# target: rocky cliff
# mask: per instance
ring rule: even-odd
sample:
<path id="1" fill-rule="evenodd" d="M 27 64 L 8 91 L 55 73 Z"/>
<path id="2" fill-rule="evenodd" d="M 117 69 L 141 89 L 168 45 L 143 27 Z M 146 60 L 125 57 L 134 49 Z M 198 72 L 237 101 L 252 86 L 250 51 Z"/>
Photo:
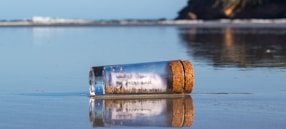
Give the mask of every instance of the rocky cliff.
<path id="1" fill-rule="evenodd" d="M 189 0 L 187 6 L 182 9 L 179 13 L 178 17 L 175 19 L 200 19 L 209 20 L 225 18 L 232 19 L 247 19 L 252 18 L 265 19 L 286 18 L 286 0 Z"/>

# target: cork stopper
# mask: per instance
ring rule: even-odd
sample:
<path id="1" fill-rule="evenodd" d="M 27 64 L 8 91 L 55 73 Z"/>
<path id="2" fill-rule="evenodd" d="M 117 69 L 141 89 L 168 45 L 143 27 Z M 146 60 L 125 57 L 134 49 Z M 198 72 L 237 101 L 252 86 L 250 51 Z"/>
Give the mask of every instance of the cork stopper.
<path id="1" fill-rule="evenodd" d="M 171 61 L 170 64 L 170 69 L 172 73 L 171 83 L 172 89 L 173 92 L 178 93 L 191 93 L 193 89 L 194 85 L 194 73 L 192 65 L 190 61 L 183 61 L 178 60 L 174 61 Z"/>
<path id="2" fill-rule="evenodd" d="M 185 84 L 184 89 L 185 93 L 191 93 L 193 89 L 194 85 L 194 72 L 191 62 L 186 60 L 187 61 L 182 61 L 183 67 L 184 67 L 185 77 Z"/>
<path id="3" fill-rule="evenodd" d="M 171 61 L 170 63 L 170 67 L 172 74 L 172 78 L 170 79 L 172 79 L 171 83 L 172 87 L 172 91 L 176 93 L 183 93 L 184 91 L 184 85 L 185 81 L 184 76 L 184 71 L 183 66 L 181 62 L 182 61 L 177 60 L 175 61 Z"/>

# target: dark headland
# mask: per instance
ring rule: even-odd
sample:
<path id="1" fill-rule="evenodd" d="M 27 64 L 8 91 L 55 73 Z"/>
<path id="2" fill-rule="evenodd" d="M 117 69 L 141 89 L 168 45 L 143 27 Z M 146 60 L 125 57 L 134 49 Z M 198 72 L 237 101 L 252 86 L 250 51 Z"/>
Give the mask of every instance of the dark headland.
<path id="1" fill-rule="evenodd" d="M 196 20 L 199 19 L 205 20 L 226 19 L 277 19 L 286 18 L 286 0 L 189 0 L 187 6 L 182 9 L 179 13 L 178 17 L 176 18 L 177 20 L 188 19 Z"/>

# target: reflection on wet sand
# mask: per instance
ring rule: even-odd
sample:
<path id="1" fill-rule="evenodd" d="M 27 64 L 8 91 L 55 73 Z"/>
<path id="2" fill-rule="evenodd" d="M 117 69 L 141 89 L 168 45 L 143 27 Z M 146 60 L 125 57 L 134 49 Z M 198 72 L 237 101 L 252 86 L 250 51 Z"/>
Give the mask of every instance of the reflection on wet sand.
<path id="1" fill-rule="evenodd" d="M 188 95 L 186 96 L 162 98 L 146 98 L 136 99 L 128 98 L 104 99 L 90 98 L 90 105 L 89 116 L 92 127 L 100 127 L 123 126 L 136 126 L 169 127 L 189 127 L 192 125 L 194 118 L 194 109 L 193 102 L 191 96 Z"/>
<path id="2" fill-rule="evenodd" d="M 189 54 L 196 59 L 210 61 L 210 63 L 216 66 L 221 67 L 225 66 L 240 67 L 273 67 L 286 68 L 286 29 L 284 28 L 235 28 L 227 27 L 225 28 L 180 28 L 180 36 L 183 41 L 187 46 L 189 50 Z"/>
<path id="3" fill-rule="evenodd" d="M 33 40 L 33 44 L 36 46 L 43 46 L 48 44 L 55 43 L 55 42 L 56 41 L 60 38 L 60 35 L 66 34 L 69 29 L 65 28 L 61 28 L 53 27 L 52 28 L 48 27 L 34 27 L 32 28 Z M 52 41 L 50 40 L 54 39 L 52 40 L 56 40 L 55 41 Z"/>

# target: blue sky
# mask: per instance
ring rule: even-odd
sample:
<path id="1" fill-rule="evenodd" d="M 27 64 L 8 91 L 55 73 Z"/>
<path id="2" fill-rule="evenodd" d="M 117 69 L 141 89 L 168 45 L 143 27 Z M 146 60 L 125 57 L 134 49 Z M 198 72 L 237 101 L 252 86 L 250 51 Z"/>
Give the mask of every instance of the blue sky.
<path id="1" fill-rule="evenodd" d="M 179 10 L 187 4 L 187 0 L 0 0 L 0 19 L 6 19 L 10 20 L 15 19 L 23 19 L 30 18 L 34 16 L 54 17 L 59 18 L 66 18 L 89 19 L 101 20 L 120 19 L 156 19 L 161 18 L 172 19 L 176 17 Z"/>

